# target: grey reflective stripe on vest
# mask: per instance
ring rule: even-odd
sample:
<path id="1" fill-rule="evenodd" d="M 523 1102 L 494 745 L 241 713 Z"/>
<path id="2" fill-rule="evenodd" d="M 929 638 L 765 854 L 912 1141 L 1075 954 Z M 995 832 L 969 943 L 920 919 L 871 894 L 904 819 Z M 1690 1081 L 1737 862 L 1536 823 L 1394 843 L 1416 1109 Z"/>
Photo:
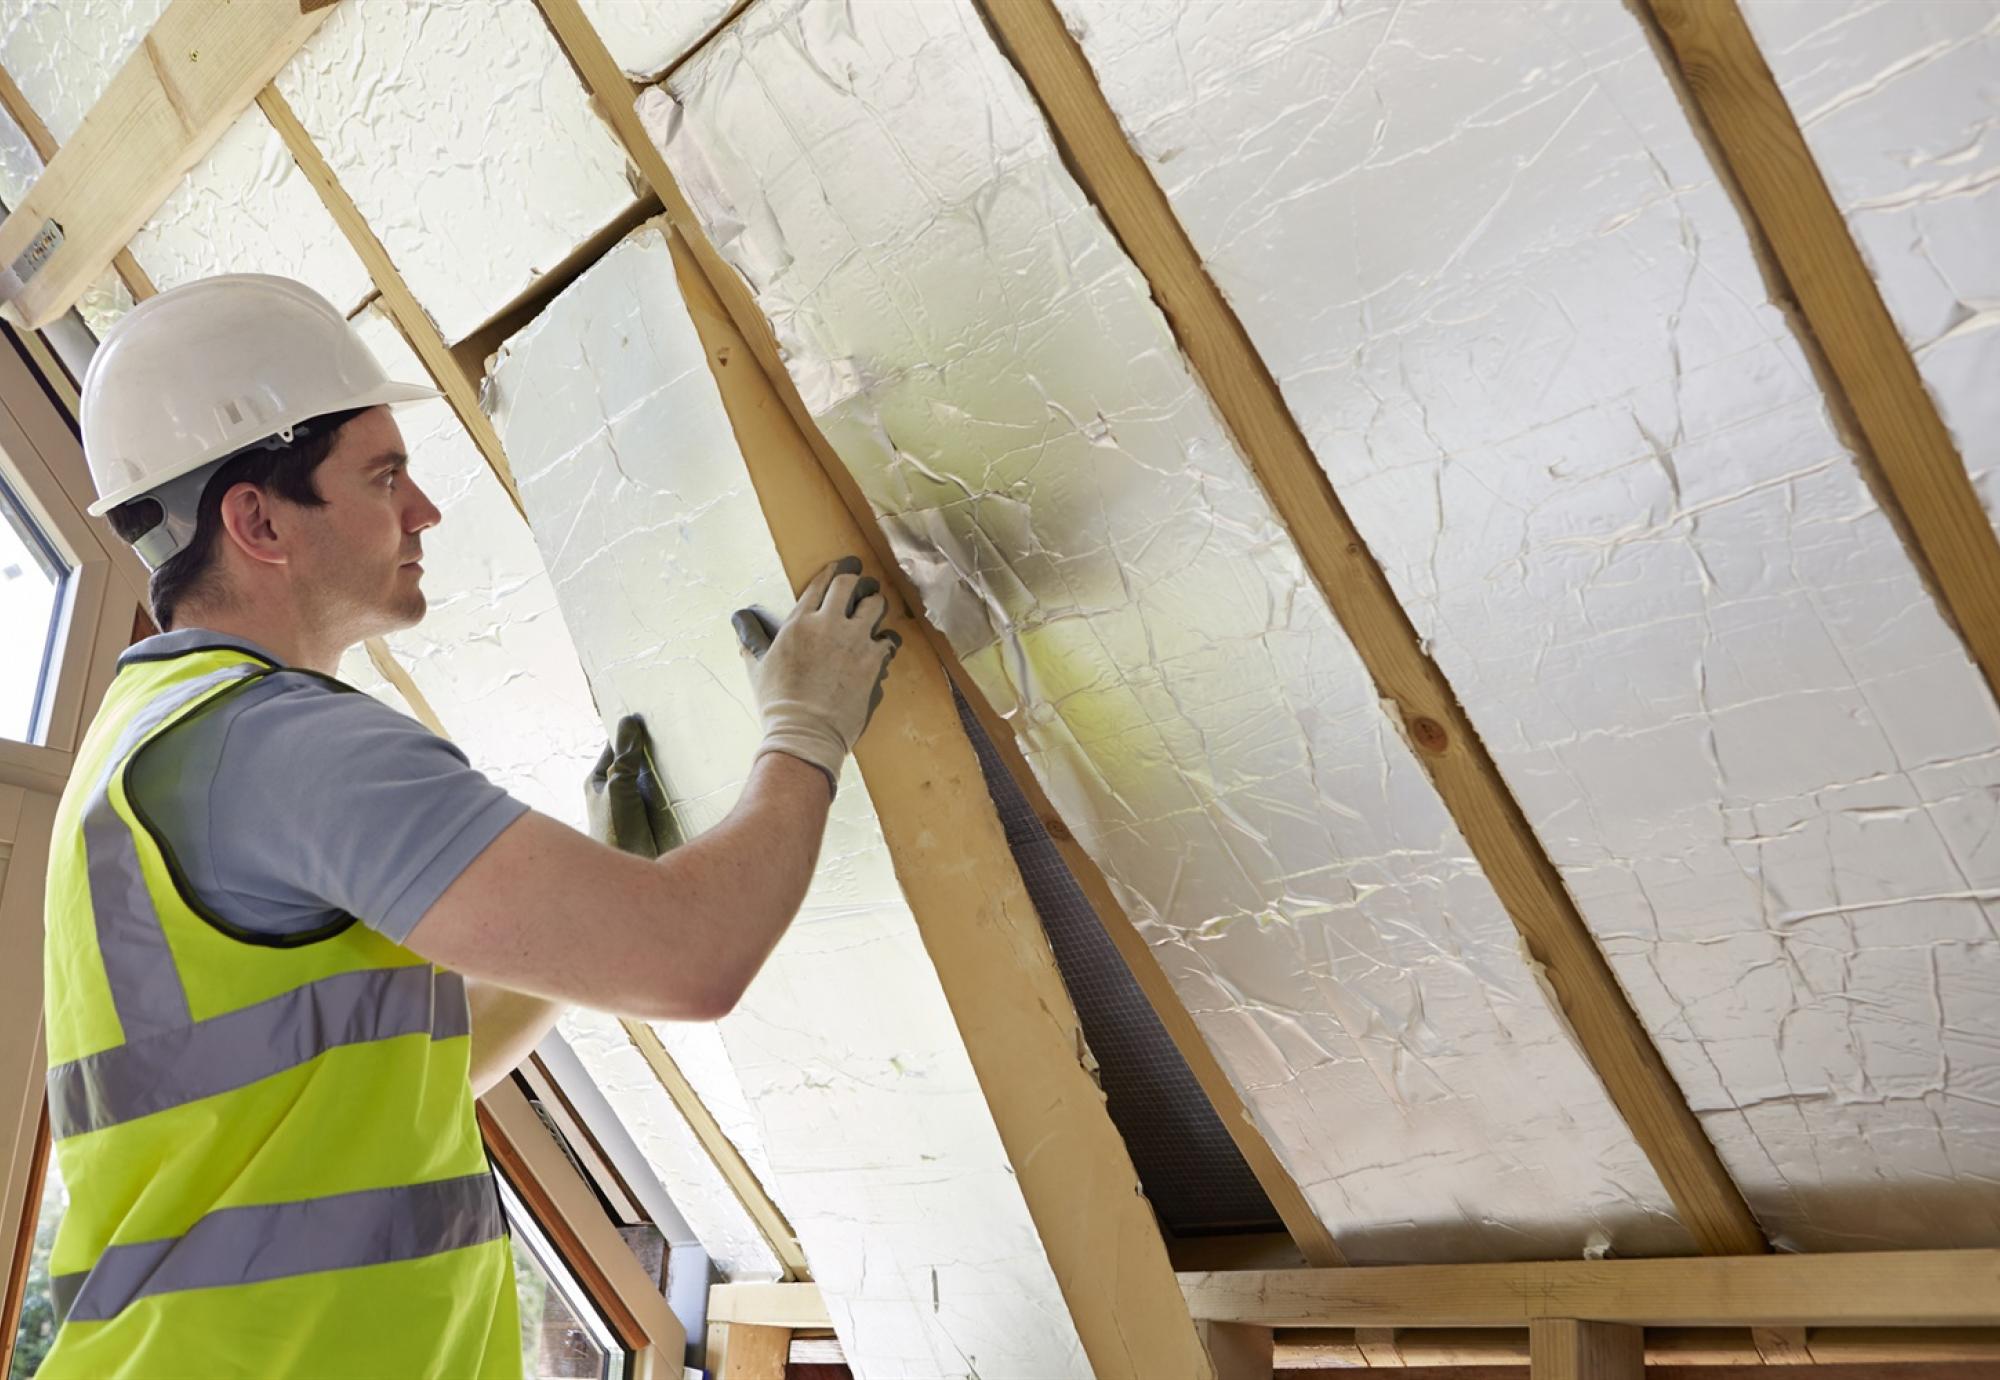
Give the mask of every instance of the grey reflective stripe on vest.
<path id="1" fill-rule="evenodd" d="M 110 785 L 136 747 L 161 724 L 200 697 L 231 682 L 261 674 L 263 667 L 242 663 L 187 682 L 149 702 L 120 735 L 104 773 L 94 786 L 82 813 L 87 872 L 98 947 L 111 996 L 124 1038 L 129 1042 L 186 1027 L 191 1021 L 186 997 L 137 854 L 133 834 L 110 801 Z"/>
<path id="2" fill-rule="evenodd" d="M 104 1322 L 141 1299 L 185 1290 L 243 1285 L 307 1274 L 407 1261 L 492 1241 L 503 1233 L 502 1213 L 491 1174 L 485 1173 L 400 1187 L 360 1191 L 289 1203 L 225 1208 L 208 1213 L 181 1237 L 109 1247 L 90 1271 L 54 1277 L 52 1285 L 59 1321 Z"/>
<path id="3" fill-rule="evenodd" d="M 346 972 L 318 980 L 264 1001 L 56 1066 L 47 1074 L 52 1133 L 59 1139 L 99 1129 L 244 1087 L 305 1063 L 334 1048 L 426 1032 L 436 1041 L 468 1034 L 469 1021 L 464 983 L 459 975 L 418 965 Z"/>

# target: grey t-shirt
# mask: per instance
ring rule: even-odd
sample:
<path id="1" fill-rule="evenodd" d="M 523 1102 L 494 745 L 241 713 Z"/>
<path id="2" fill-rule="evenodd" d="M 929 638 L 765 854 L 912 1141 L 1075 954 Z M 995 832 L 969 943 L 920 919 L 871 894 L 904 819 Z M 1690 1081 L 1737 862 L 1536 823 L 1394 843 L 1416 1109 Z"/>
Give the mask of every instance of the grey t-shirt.
<path id="1" fill-rule="evenodd" d="M 132 766 L 129 794 L 167 847 L 183 881 L 203 908 L 239 928 L 275 936 L 310 932 L 350 914 L 395 941 L 404 941 L 432 904 L 496 836 L 528 809 L 472 768 L 459 748 L 369 696 L 337 686 L 308 671 L 273 672 L 164 734 L 139 753 Z M 275 664 L 278 659 L 248 642 L 198 629 L 178 629 L 134 645 L 127 657 L 158 657 L 213 646 L 234 646 Z"/>

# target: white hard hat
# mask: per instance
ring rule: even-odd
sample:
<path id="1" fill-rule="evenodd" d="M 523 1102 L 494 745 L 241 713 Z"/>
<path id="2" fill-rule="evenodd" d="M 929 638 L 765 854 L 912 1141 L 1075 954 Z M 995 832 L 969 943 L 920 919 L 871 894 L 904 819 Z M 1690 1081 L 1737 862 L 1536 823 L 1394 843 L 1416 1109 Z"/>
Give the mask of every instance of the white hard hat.
<path id="1" fill-rule="evenodd" d="M 392 382 L 358 333 L 329 301 L 301 283 L 275 276 L 238 274 L 212 277 L 166 291 L 137 305 L 104 335 L 85 374 L 81 402 L 82 445 L 99 499 L 88 510 L 93 517 L 273 438 L 287 443 L 298 423 L 330 413 L 439 397 L 431 385 Z"/>

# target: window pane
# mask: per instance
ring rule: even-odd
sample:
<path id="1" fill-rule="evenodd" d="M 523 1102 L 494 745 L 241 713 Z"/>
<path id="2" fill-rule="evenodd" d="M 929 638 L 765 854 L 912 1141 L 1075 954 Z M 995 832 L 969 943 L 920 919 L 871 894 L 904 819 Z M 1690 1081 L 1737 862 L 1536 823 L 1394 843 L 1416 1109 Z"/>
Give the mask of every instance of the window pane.
<path id="1" fill-rule="evenodd" d="M 56 1325 L 50 1281 L 49 1262 L 57 1228 L 69 1203 L 54 1156 L 50 1152 L 36 1224 L 19 1325 L 8 1380 L 26 1380 L 35 1375 L 54 1341 Z"/>
<path id="2" fill-rule="evenodd" d="M 511 1228 L 520 1317 L 523 1372 L 527 1380 L 624 1380 L 627 1356 L 609 1328 L 504 1178 L 502 1197 Z"/>
<path id="3" fill-rule="evenodd" d="M 0 659 L 0 736 L 23 741 L 32 740 L 40 699 L 46 685 L 55 624 L 66 568 L 4 483 L 0 481 L 0 645 L 26 652 Z"/>

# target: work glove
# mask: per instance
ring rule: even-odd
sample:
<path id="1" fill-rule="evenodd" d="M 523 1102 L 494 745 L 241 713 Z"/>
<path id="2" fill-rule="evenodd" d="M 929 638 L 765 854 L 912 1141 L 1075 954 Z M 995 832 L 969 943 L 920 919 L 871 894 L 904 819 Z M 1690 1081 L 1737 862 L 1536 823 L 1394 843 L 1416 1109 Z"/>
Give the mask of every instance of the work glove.
<path id="1" fill-rule="evenodd" d="M 606 746 L 585 782 L 586 812 L 591 835 L 604 844 L 646 859 L 657 859 L 682 841 L 652 758 L 650 738 L 640 714 L 630 714 L 618 722 L 613 742 Z"/>
<path id="2" fill-rule="evenodd" d="M 888 606 L 876 579 L 862 575 L 858 557 L 838 559 L 820 571 L 806 587 L 792 613 L 778 626 L 759 608 L 739 609 L 732 618 L 763 723 L 764 737 L 757 755 L 779 751 L 822 769 L 834 790 L 842 767 L 881 699 L 888 667 L 902 641 L 897 633 L 880 628 Z"/>

